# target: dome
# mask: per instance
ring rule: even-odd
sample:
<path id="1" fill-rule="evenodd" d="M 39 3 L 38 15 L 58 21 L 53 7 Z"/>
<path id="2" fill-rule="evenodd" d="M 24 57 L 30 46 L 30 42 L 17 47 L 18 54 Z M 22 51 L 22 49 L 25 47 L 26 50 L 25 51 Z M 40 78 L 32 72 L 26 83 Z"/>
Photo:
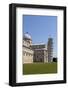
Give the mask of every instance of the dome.
<path id="1" fill-rule="evenodd" d="M 30 35 L 27 33 L 25 33 L 24 36 L 24 38 L 31 39 L 32 39 Z"/>

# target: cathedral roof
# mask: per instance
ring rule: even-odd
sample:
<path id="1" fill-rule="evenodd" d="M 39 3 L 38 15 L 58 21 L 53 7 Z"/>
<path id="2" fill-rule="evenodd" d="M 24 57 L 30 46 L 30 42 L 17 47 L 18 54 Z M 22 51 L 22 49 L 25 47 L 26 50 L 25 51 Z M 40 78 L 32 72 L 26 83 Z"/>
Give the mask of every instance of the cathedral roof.
<path id="1" fill-rule="evenodd" d="M 24 34 L 24 38 L 32 40 L 30 39 L 32 39 L 30 34 L 26 33 Z"/>

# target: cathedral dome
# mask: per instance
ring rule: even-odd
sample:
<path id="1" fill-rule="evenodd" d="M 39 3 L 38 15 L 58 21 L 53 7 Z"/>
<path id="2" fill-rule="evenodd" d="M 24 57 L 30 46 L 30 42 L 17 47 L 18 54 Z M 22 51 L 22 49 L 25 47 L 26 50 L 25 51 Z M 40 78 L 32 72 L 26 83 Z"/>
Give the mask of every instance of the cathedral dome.
<path id="1" fill-rule="evenodd" d="M 24 36 L 24 38 L 32 40 L 30 39 L 33 39 L 30 37 L 32 36 L 27 33 L 25 33 Z"/>

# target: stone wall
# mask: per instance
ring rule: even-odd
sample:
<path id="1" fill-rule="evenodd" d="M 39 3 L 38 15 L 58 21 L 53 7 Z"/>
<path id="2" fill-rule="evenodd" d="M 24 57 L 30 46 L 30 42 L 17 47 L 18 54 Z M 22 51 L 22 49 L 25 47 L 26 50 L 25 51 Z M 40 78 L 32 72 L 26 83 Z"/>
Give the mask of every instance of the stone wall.
<path id="1" fill-rule="evenodd" d="M 23 57 L 22 57 L 23 59 L 23 63 L 33 63 L 33 54 L 34 54 L 33 50 L 32 50 L 28 48 L 23 47 Z"/>

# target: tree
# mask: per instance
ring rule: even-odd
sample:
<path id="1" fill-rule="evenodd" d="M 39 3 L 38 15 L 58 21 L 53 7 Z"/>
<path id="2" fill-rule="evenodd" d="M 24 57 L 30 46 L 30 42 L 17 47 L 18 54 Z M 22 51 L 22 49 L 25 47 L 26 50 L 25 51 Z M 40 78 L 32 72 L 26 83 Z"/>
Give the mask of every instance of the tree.
<path id="1" fill-rule="evenodd" d="M 53 62 L 57 62 L 57 58 L 55 56 L 53 59 Z"/>

